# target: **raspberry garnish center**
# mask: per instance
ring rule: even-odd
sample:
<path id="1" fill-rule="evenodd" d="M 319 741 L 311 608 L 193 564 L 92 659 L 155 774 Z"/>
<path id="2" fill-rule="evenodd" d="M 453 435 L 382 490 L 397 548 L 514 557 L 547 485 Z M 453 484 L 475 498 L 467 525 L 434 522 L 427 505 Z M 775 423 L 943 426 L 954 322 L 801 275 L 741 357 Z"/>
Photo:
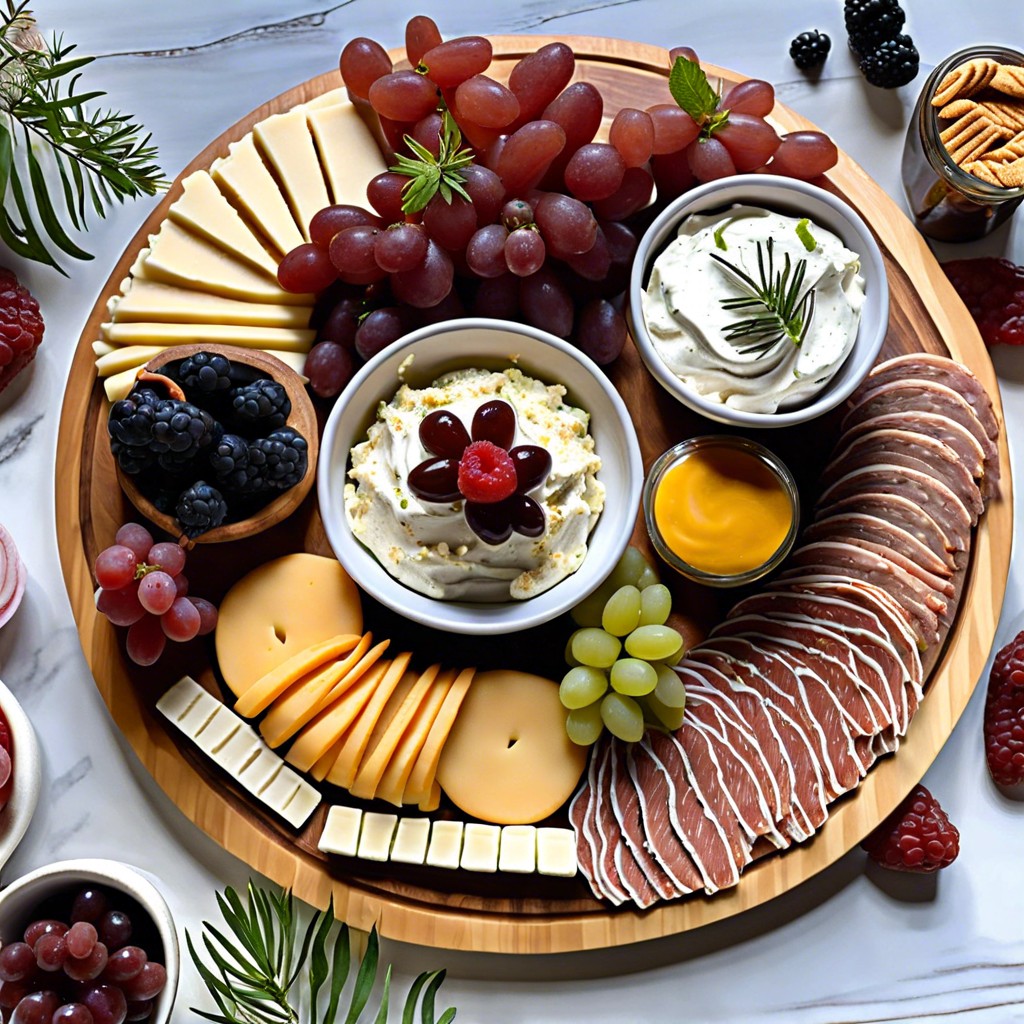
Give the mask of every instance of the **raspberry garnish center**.
<path id="1" fill-rule="evenodd" d="M 467 500 L 484 504 L 493 504 L 504 500 L 516 492 L 517 478 L 515 466 L 507 451 L 489 441 L 473 441 L 464 451 L 459 462 L 458 477 L 458 488 Z"/>

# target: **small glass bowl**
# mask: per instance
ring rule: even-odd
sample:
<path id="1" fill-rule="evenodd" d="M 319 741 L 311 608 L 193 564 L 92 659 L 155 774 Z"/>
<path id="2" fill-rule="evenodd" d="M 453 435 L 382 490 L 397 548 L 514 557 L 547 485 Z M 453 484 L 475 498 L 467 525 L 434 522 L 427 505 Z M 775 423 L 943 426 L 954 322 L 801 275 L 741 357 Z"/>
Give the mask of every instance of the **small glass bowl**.
<path id="1" fill-rule="evenodd" d="M 667 450 L 655 461 L 646 478 L 642 498 L 645 523 L 654 547 L 660 558 L 686 578 L 705 585 L 721 588 L 737 587 L 756 581 L 777 568 L 791 550 L 799 531 L 800 513 L 800 498 L 794 477 L 786 465 L 772 452 L 760 444 L 744 438 L 725 435 L 705 435 L 686 440 Z M 723 575 L 700 569 L 686 562 L 668 546 L 658 526 L 654 512 L 655 494 L 668 471 L 695 452 L 716 448 L 725 448 L 743 452 L 754 457 L 773 474 L 782 486 L 790 502 L 791 510 L 790 527 L 783 541 L 766 561 L 741 573 Z"/>

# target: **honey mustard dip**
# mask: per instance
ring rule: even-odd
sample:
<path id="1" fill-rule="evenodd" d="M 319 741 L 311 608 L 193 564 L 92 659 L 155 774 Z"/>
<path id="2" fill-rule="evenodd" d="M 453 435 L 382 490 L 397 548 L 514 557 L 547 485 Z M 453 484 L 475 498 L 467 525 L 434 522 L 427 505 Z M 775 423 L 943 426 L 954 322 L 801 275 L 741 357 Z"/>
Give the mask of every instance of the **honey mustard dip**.
<path id="1" fill-rule="evenodd" d="M 645 511 L 652 539 L 659 554 L 685 576 L 714 585 L 725 586 L 749 582 L 770 571 L 786 555 L 795 537 L 799 512 L 797 491 L 787 468 L 770 452 L 753 442 L 725 436 L 691 439 L 665 453 L 653 467 L 645 494 Z"/>

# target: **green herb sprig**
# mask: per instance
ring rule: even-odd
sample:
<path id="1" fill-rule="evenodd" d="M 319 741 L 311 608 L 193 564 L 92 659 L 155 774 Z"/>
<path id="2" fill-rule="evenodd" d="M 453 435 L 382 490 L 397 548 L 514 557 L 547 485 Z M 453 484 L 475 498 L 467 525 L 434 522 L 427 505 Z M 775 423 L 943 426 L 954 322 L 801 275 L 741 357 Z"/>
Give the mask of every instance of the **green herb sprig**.
<path id="1" fill-rule="evenodd" d="M 674 63 L 669 76 L 669 89 L 676 102 L 701 128 L 701 138 L 707 139 L 728 123 L 729 110 L 720 108 L 722 100 L 721 80 L 717 91 L 711 87 L 706 74 L 697 62 L 681 56 Z"/>
<path id="2" fill-rule="evenodd" d="M 462 136 L 457 124 L 446 109 L 442 114 L 439 152 L 437 156 L 410 136 L 405 134 L 404 140 L 416 157 L 397 155 L 395 164 L 389 170 L 411 178 L 403 187 L 403 213 L 414 213 L 424 209 L 433 197 L 440 192 L 445 202 L 451 204 L 454 192 L 469 202 L 470 197 L 463 187 L 464 179 L 458 170 L 472 163 L 474 155 L 472 148 L 462 148 Z"/>
<path id="3" fill-rule="evenodd" d="M 198 971 L 220 1012 L 213 1013 L 193 1008 L 192 1012 L 203 1019 L 223 1024 L 359 1024 L 366 1009 L 375 1024 L 386 1024 L 390 1000 L 391 966 L 385 968 L 382 993 L 375 1013 L 371 999 L 379 967 L 379 945 L 376 927 L 369 933 L 366 949 L 359 962 L 347 1004 L 342 1000 L 353 959 L 351 936 L 346 925 L 339 925 L 333 944 L 329 940 L 334 927 L 333 906 L 315 913 L 301 936 L 295 902 L 290 891 L 268 891 L 249 881 L 246 902 L 230 887 L 216 897 L 227 930 L 203 921 L 202 944 L 211 963 L 204 961 L 190 934 L 186 933 L 188 949 Z M 450 1024 L 457 1012 L 451 1007 L 435 1018 L 435 999 L 446 974 L 444 970 L 421 973 L 408 989 L 401 1024 L 414 1024 L 419 1003 L 421 1024 Z"/>
<path id="4" fill-rule="evenodd" d="M 799 347 L 805 338 L 812 321 L 815 305 L 815 285 L 804 288 L 808 260 L 802 258 L 794 265 L 787 252 L 781 270 L 775 268 L 773 239 L 769 238 L 766 245 L 759 241 L 756 246 L 759 278 L 755 279 L 749 274 L 717 253 L 710 253 L 711 258 L 723 267 L 746 294 L 720 300 L 723 309 L 751 314 L 728 325 L 725 334 L 726 340 L 736 346 L 739 354 L 763 356 L 781 342 L 788 340 Z"/>
<path id="5" fill-rule="evenodd" d="M 92 256 L 72 240 L 61 220 L 65 216 L 76 231 L 87 227 L 87 207 L 91 206 L 101 218 L 111 201 L 154 194 L 168 186 L 156 161 L 157 151 L 130 116 L 110 110 L 87 110 L 85 106 L 105 96 L 103 91 L 76 92 L 83 68 L 95 58 L 69 56 L 75 48 L 56 36 L 47 44 L 36 31 L 26 1 L 6 0 L 6 10 L 0 9 L 0 239 L 17 255 L 52 266 L 64 273 L 51 251 L 51 245 L 74 259 L 91 260 Z M 40 156 L 54 167 L 60 182 L 59 194 L 53 198 Z"/>

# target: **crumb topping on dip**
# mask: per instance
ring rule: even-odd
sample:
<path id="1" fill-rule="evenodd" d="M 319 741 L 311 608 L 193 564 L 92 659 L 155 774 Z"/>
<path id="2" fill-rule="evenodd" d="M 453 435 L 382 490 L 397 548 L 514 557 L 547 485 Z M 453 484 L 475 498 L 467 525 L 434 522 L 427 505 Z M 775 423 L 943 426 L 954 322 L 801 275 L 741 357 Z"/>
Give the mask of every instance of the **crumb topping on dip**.
<path id="1" fill-rule="evenodd" d="M 353 532 L 395 578 L 418 592 L 434 598 L 479 602 L 530 598 L 545 591 L 578 569 L 586 555 L 588 537 L 604 507 L 605 487 L 595 478 L 602 465 L 589 432 L 589 413 L 564 403 L 565 387 L 545 384 L 514 368 L 496 372 L 473 368 L 447 374 L 421 390 L 403 384 L 389 403 L 382 402 L 366 441 L 354 447 L 344 498 L 347 518 Z M 545 512 L 545 531 L 535 539 L 516 532 L 500 545 L 487 544 L 466 524 L 462 501 L 443 503 L 420 500 L 407 485 L 410 473 L 430 455 L 419 438 L 419 425 L 431 411 L 446 409 L 468 425 L 479 407 L 497 398 L 509 403 L 516 413 L 515 445 L 538 445 L 550 453 L 552 465 L 547 477 L 529 494 Z"/>

